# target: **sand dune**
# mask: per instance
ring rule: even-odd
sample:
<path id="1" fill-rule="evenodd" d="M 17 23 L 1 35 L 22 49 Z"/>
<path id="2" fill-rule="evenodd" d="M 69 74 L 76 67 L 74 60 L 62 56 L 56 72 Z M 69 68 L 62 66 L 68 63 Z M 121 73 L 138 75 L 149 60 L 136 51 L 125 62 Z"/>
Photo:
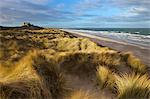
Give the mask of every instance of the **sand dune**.
<path id="1" fill-rule="evenodd" d="M 62 30 L 54 29 L 28 29 L 21 28 L 23 29 L 10 29 L 0 30 L 1 47 L 0 48 L 0 99 L 20 99 L 24 98 L 31 99 L 109 99 L 116 98 L 120 99 L 135 98 L 150 98 L 150 81 L 147 66 L 139 59 L 130 53 L 121 52 L 105 46 L 95 43 L 91 40 L 87 38 L 80 38 L 75 35 Z M 101 39 L 109 42 L 119 43 L 117 42 L 102 38 L 93 37 L 91 38 Z M 91 35 L 83 35 L 89 37 Z M 125 84 L 127 80 L 128 84 Z M 126 44 L 118 42 L 121 44 Z"/>

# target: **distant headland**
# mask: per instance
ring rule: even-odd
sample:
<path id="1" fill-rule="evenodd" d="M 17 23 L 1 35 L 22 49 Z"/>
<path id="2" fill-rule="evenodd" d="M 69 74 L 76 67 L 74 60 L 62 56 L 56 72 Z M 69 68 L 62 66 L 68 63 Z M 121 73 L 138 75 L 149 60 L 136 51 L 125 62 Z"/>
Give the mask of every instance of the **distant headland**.
<path id="1" fill-rule="evenodd" d="M 43 28 L 32 24 L 29 22 L 23 22 L 20 26 L 10 27 L 4 26 L 0 26 L 0 30 L 13 29 L 41 29 Z"/>

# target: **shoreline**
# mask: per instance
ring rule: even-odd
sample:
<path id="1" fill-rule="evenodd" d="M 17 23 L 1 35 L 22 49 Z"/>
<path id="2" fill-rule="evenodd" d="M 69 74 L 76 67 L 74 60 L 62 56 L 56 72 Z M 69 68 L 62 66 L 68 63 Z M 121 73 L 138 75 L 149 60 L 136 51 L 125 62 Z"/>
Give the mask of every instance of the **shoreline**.
<path id="1" fill-rule="evenodd" d="M 150 55 L 150 49 L 135 45 L 124 42 L 119 42 L 121 41 L 114 40 L 107 38 L 96 36 L 92 35 L 79 32 L 75 32 L 70 30 L 64 29 L 60 29 L 67 32 L 68 32 L 77 37 L 83 37 L 88 38 L 99 45 L 108 47 L 115 50 L 122 52 L 130 52 L 137 57 L 144 63 L 149 67 L 150 67 L 149 65 L 150 63 L 150 57 L 149 59 Z"/>

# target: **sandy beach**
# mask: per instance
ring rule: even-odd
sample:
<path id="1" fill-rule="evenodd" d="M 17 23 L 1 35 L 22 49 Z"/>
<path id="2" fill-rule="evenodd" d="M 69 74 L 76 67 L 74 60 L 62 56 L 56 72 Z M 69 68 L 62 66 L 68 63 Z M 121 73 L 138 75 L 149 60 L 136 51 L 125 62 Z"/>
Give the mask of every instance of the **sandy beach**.
<path id="1" fill-rule="evenodd" d="M 144 62 L 149 68 L 150 66 L 149 67 L 150 62 L 150 51 L 149 47 L 147 48 L 131 44 L 125 42 L 121 42 L 116 40 L 113 40 L 108 38 L 100 37 L 92 35 L 79 32 L 77 32 L 67 29 L 63 29 L 63 30 L 68 32 L 75 36 L 80 37 L 85 37 L 91 39 L 91 40 L 99 45 L 104 46 L 106 46 L 112 49 L 123 52 L 128 52 L 132 53 L 136 56 L 142 60 L 142 62 Z"/>

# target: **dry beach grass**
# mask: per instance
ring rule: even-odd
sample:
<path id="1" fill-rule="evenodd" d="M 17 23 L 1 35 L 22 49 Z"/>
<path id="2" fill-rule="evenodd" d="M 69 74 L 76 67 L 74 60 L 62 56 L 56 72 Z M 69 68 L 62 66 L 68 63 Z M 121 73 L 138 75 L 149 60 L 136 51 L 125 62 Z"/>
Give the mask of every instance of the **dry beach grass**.
<path id="1" fill-rule="evenodd" d="M 111 49 L 107 47 L 99 46 L 97 44 L 86 38 L 79 38 L 72 35 L 64 31 L 56 29 L 41 29 L 37 30 L 31 29 L 7 29 L 3 30 L 0 30 L 0 68 L 0 99 L 18 99 L 22 98 L 37 99 L 99 99 L 102 95 L 104 92 L 103 99 L 117 98 L 121 99 L 132 98 L 150 98 L 150 79 L 147 73 L 147 67 L 140 60 L 130 53 L 122 53 Z M 83 83 L 81 79 L 90 83 L 90 84 L 85 85 L 87 90 L 82 90 L 82 84 L 78 87 L 78 83 Z M 78 77 L 79 82 L 77 82 L 74 77 Z M 94 94 L 92 88 L 98 91 Z M 73 87 L 73 83 L 75 83 Z"/>

